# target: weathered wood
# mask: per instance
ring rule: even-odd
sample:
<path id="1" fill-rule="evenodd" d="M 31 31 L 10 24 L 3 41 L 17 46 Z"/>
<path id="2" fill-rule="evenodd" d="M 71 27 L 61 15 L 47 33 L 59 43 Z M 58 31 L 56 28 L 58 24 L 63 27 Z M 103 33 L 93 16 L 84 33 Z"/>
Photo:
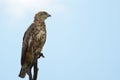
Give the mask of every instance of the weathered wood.
<path id="1" fill-rule="evenodd" d="M 37 80 L 38 70 L 38 59 L 41 57 L 45 58 L 44 57 L 43 53 L 40 53 L 38 58 L 37 56 L 35 60 L 32 64 L 31 64 L 29 69 L 27 73 L 29 77 L 29 80 Z M 34 72 L 33 71 L 33 76 L 31 71 L 32 67 Z"/>
<path id="2" fill-rule="evenodd" d="M 31 71 L 33 64 L 31 64 L 29 70 L 27 71 L 28 77 L 29 75 L 29 80 L 32 80 L 32 72 Z"/>
<path id="3" fill-rule="evenodd" d="M 38 66 L 37 68 L 38 63 L 37 60 L 35 61 L 33 67 L 34 65 L 34 71 L 33 80 L 37 80 L 38 70 Z"/>

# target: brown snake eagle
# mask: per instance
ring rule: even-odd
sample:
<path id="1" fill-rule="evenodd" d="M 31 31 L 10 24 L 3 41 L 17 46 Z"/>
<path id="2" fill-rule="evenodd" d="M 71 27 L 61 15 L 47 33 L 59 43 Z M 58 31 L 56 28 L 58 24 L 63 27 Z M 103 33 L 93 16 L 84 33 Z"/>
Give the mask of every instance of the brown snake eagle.
<path id="1" fill-rule="evenodd" d="M 19 77 L 24 78 L 27 72 L 28 76 L 30 72 L 29 71 L 29 70 L 32 65 L 32 63 L 34 63 L 40 56 L 44 57 L 42 53 L 41 52 L 46 40 L 46 29 L 45 22 L 44 22 L 47 18 L 51 16 L 51 15 L 44 11 L 40 11 L 42 12 L 37 12 L 39 13 L 35 14 L 34 21 L 29 27 L 26 31 L 23 38 L 22 48 L 21 61 L 21 69 L 19 75 Z"/>

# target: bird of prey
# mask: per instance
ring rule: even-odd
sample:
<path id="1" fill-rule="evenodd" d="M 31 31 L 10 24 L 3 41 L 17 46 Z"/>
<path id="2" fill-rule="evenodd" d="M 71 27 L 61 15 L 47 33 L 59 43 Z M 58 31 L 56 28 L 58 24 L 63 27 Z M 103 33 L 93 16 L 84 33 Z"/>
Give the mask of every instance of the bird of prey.
<path id="1" fill-rule="evenodd" d="M 51 16 L 51 15 L 44 11 L 42 11 L 38 12 L 36 15 L 35 13 L 34 21 L 29 27 L 26 31 L 23 38 L 22 48 L 21 61 L 21 69 L 19 75 L 19 77 L 24 78 L 27 72 L 28 76 L 29 75 L 29 71 L 30 67 L 32 64 L 33 63 L 41 56 L 45 57 L 44 56 L 41 52 L 43 47 L 46 40 L 46 26 L 44 21 L 49 17 Z"/>

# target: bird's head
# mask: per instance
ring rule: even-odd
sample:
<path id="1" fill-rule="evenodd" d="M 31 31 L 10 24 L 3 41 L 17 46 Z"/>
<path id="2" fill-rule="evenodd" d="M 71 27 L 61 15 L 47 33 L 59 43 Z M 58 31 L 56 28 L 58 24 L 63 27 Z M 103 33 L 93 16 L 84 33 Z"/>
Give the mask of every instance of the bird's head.
<path id="1" fill-rule="evenodd" d="M 37 15 L 36 13 L 34 19 L 35 21 L 44 22 L 46 18 L 47 19 L 49 17 L 51 17 L 51 15 L 44 11 L 40 11 L 42 12 L 38 12 Z"/>

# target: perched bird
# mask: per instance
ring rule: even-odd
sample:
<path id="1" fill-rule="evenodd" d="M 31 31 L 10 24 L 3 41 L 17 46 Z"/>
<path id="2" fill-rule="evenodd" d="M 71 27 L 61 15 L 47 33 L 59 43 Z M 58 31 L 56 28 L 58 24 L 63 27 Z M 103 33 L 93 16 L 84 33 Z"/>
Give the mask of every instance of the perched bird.
<path id="1" fill-rule="evenodd" d="M 21 69 L 19 75 L 19 77 L 24 78 L 27 72 L 28 73 L 29 73 L 29 69 L 33 62 L 41 56 L 42 56 L 44 57 L 42 53 L 41 52 L 46 40 L 46 29 L 45 22 L 44 22 L 47 18 L 51 16 L 51 15 L 44 11 L 40 11 L 42 12 L 37 12 L 39 13 L 35 14 L 34 21 L 29 27 L 26 31 L 23 38 L 22 48 L 21 61 Z"/>

